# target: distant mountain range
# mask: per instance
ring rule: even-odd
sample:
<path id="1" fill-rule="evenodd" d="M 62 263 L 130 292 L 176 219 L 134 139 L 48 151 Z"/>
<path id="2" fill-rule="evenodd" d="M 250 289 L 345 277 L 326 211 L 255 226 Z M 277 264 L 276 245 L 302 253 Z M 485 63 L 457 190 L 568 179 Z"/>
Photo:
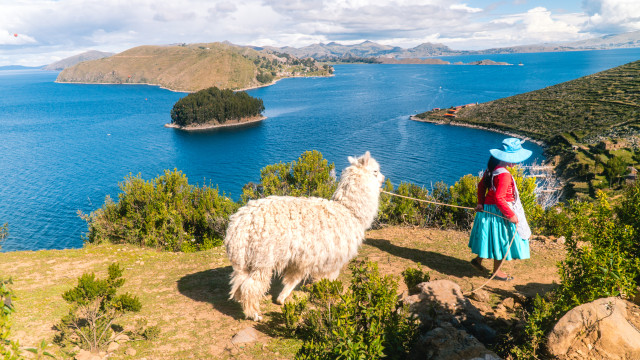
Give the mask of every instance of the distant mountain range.
<path id="1" fill-rule="evenodd" d="M 23 66 L 19 65 L 9 65 L 5 66 L 0 66 L 0 70 L 31 70 L 44 68 L 42 66 L 32 67 Z"/>
<path id="2" fill-rule="evenodd" d="M 613 49 L 618 48 L 631 48 L 640 47 L 640 31 L 611 35 L 575 42 L 526 45 L 478 50 L 454 50 L 443 44 L 424 43 L 412 48 L 406 49 L 395 46 L 383 45 L 370 41 L 366 41 L 359 44 L 345 45 L 333 42 L 326 44 L 320 43 L 299 48 L 289 47 L 253 47 L 258 50 L 263 49 L 285 53 L 301 58 L 311 57 L 317 60 L 338 60 L 352 58 L 379 58 L 383 57 L 396 58 L 421 58 L 437 56 L 468 55 L 477 55 L 544 52 Z"/>
<path id="3" fill-rule="evenodd" d="M 107 57 L 114 55 L 114 53 L 108 52 L 104 52 L 93 50 L 91 50 L 86 52 L 66 58 L 48 65 L 43 68 L 44 70 L 57 71 L 62 70 L 75 65 L 79 63 L 84 61 L 95 60 Z"/>

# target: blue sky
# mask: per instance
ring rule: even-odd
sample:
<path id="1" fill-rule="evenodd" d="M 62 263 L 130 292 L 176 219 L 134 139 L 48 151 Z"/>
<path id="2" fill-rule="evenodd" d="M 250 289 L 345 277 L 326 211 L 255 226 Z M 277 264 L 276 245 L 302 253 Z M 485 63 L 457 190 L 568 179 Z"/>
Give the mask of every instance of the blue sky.
<path id="1" fill-rule="evenodd" d="M 358 43 L 366 40 L 409 48 L 425 42 L 442 43 L 454 49 L 481 49 L 507 46 L 581 40 L 604 35 L 640 30 L 640 0 L 506 0 L 502 1 L 480 0 L 455 1 L 443 0 L 157 0 L 0 0 L 0 65 L 18 65 L 35 66 L 47 64 L 89 50 L 119 52 L 138 45 L 229 41 L 241 45 L 304 46 L 320 42 Z"/>

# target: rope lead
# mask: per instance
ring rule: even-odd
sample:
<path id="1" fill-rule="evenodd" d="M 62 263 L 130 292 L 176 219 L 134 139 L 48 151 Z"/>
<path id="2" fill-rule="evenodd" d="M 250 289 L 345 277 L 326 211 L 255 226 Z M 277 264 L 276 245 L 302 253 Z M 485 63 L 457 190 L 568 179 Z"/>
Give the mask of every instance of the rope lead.
<path id="1" fill-rule="evenodd" d="M 426 200 L 410 197 L 393 193 L 380 189 L 380 192 L 390 195 L 415 201 L 445 206 L 464 209 L 469 210 L 475 210 L 475 208 L 468 207 L 449 204 Z M 481 289 L 485 286 L 495 277 L 497 273 L 505 262 L 507 256 L 509 255 L 510 249 L 515 238 L 515 232 L 513 232 L 510 242 L 504 257 L 501 262 L 497 269 L 493 272 L 492 276 L 483 284 L 478 288 L 469 293 L 473 293 Z M 501 215 L 486 211 L 482 211 L 494 215 L 509 221 L 510 220 Z"/>

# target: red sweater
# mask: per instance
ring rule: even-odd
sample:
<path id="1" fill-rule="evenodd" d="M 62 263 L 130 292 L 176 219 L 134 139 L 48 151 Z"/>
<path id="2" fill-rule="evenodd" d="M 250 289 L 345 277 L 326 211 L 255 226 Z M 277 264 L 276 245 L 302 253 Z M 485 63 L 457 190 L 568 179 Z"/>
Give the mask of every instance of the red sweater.
<path id="1" fill-rule="evenodd" d="M 490 189 L 486 189 L 482 178 L 478 184 L 477 196 L 478 198 L 478 204 L 496 205 L 498 208 L 506 218 L 510 218 L 515 215 L 515 214 L 508 205 L 507 202 L 511 202 L 515 200 L 514 191 L 514 185 L 511 174 L 507 172 L 508 173 L 503 173 L 493 177 L 494 187 L 495 185 L 495 191 Z"/>

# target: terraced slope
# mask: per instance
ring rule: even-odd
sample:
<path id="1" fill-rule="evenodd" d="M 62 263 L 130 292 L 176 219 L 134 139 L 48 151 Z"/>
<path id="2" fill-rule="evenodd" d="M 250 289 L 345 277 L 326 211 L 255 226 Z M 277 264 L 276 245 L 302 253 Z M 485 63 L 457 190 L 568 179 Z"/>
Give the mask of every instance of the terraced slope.
<path id="1" fill-rule="evenodd" d="M 588 76 L 542 89 L 473 106 L 464 107 L 455 112 L 455 116 L 444 116 L 448 109 L 425 112 L 416 116 L 421 119 L 442 122 L 459 122 L 515 132 L 548 142 L 558 135 L 572 132 L 588 142 L 611 133 L 614 129 L 627 125 L 640 123 L 640 61 L 630 63 Z"/>
<path id="2" fill-rule="evenodd" d="M 481 104 L 434 110 L 416 115 L 413 119 L 431 122 L 478 126 L 522 135 L 543 141 L 547 144 L 546 155 L 556 165 L 557 175 L 565 182 L 564 193 L 567 197 L 578 196 L 596 196 L 596 190 L 605 190 L 616 194 L 626 174 L 632 173 L 625 181 L 635 181 L 634 169 L 628 168 L 615 176 L 605 168 L 612 167 L 616 160 L 623 163 L 623 167 L 630 165 L 640 170 L 640 156 L 640 61 L 635 61 L 612 69 L 546 88 Z"/>

